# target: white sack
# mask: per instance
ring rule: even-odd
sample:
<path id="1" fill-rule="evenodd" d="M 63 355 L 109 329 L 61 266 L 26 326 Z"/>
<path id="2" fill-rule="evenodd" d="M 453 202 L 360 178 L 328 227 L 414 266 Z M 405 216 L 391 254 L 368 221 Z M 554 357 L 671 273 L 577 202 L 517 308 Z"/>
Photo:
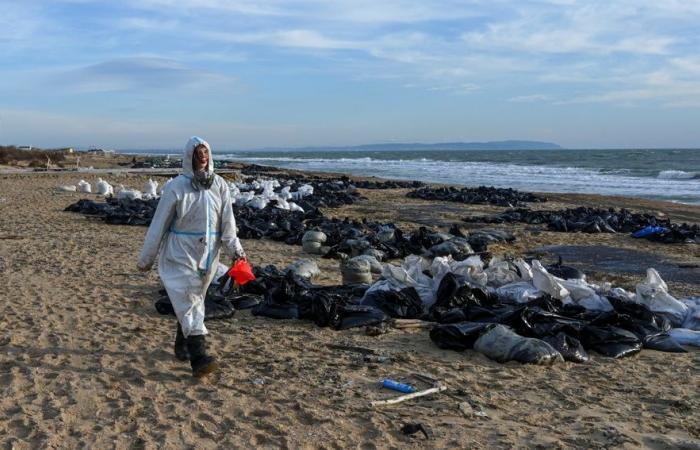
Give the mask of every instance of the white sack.
<path id="1" fill-rule="evenodd" d="M 81 193 L 91 193 L 91 187 L 90 183 L 86 182 L 86 181 L 81 179 L 78 184 L 78 188 Z"/>
<path id="2" fill-rule="evenodd" d="M 684 322 L 689 310 L 687 305 L 676 299 L 668 293 L 668 288 L 666 284 L 655 269 L 649 268 L 647 271 L 647 278 L 636 286 L 636 301 L 648 307 L 651 311 L 664 313 L 670 318 L 673 325 L 678 326 Z"/>

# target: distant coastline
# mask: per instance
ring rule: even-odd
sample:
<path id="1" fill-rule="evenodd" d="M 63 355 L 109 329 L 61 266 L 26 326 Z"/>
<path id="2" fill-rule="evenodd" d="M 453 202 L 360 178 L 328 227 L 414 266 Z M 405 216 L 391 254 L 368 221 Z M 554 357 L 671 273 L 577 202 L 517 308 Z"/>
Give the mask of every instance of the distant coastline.
<path id="1" fill-rule="evenodd" d="M 557 144 L 540 141 L 516 140 L 506 140 L 502 141 L 474 142 L 453 142 L 431 143 L 390 143 L 368 144 L 349 146 L 332 146 L 328 147 L 320 146 L 292 147 L 274 147 L 252 149 L 248 151 L 290 151 L 294 152 L 319 151 L 406 151 L 439 150 L 451 151 L 458 150 L 558 150 L 563 148 Z"/>
<path id="2" fill-rule="evenodd" d="M 555 143 L 540 141 L 518 140 L 504 140 L 502 141 L 472 142 L 413 143 L 391 143 L 365 144 L 349 146 L 314 146 L 292 147 L 266 147 L 231 149 L 215 149 L 214 153 L 243 151 L 244 152 L 332 152 L 355 151 L 426 151 L 441 150 L 448 151 L 473 150 L 563 150 L 561 146 Z M 119 153 L 129 154 L 133 153 L 142 154 L 148 153 L 157 154 L 173 153 L 173 149 L 119 149 Z"/>

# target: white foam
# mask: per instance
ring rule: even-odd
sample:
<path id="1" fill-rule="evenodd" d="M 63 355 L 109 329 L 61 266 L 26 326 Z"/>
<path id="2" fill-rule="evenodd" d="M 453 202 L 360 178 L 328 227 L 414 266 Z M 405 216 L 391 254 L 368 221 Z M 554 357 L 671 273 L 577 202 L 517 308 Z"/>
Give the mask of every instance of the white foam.
<path id="1" fill-rule="evenodd" d="M 506 163 L 456 161 L 441 161 L 421 159 L 385 160 L 362 157 L 356 158 L 250 157 L 235 156 L 236 160 L 252 163 L 262 163 L 293 169 L 347 173 L 368 176 L 470 186 L 482 185 L 511 188 L 534 192 L 560 192 L 627 196 L 680 201 L 686 203 L 700 204 L 700 190 L 694 173 L 679 171 L 663 171 L 656 177 L 637 177 L 626 174 L 626 169 L 604 170 L 575 167 L 565 167 L 526 165 Z"/>
<path id="2" fill-rule="evenodd" d="M 694 172 L 688 172 L 680 170 L 666 170 L 660 172 L 657 177 L 661 179 L 690 179 L 697 178 L 698 174 Z"/>

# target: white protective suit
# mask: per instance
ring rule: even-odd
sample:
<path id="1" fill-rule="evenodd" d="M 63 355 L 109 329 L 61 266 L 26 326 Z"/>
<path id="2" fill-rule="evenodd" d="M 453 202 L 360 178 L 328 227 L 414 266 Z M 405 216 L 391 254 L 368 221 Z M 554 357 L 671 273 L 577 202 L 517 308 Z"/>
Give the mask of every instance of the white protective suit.
<path id="1" fill-rule="evenodd" d="M 183 173 L 171 181 L 164 189 L 145 239 L 144 245 L 137 264 L 140 269 L 146 269 L 152 266 L 160 248 L 158 269 L 160 277 L 172 304 L 185 336 L 208 334 L 204 323 L 204 300 L 207 289 L 213 279 L 218 265 L 221 244 L 232 258 L 244 253 L 236 232 L 236 227 L 228 185 L 222 177 L 213 174 L 213 156 L 208 143 L 197 137 L 192 137 L 186 144 L 183 159 Z M 195 148 L 204 144 L 209 150 L 209 160 L 207 172 L 215 178 L 208 190 L 193 181 L 192 157 Z"/>

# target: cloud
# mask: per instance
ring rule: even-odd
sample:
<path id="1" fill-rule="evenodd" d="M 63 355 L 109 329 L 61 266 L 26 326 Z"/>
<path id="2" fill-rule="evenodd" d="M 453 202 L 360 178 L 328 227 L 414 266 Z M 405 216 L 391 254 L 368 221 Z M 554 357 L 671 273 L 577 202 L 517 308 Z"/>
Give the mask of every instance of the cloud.
<path id="1" fill-rule="evenodd" d="M 592 2 L 584 6 L 573 4 L 557 7 L 548 6 L 539 7 L 524 3 L 514 8 L 512 18 L 488 22 L 484 29 L 463 33 L 461 37 L 467 45 L 496 50 L 524 52 L 540 55 L 553 54 L 606 55 L 620 52 L 643 55 L 654 54 L 668 54 L 676 39 L 667 31 L 660 31 L 654 27 L 655 18 L 644 14 L 634 17 L 634 23 L 628 9 L 619 6 L 617 2 L 607 4 Z"/>
<path id="2" fill-rule="evenodd" d="M 696 24 L 700 22 L 700 3 L 677 0 L 642 2 L 635 0 L 537 0 L 517 2 L 474 0 L 332 0 L 127 0 L 118 3 L 105 0 L 57 0 L 53 2 L 4 2 L 0 23 L 2 104 L 54 107 L 60 95 L 85 94 L 65 103 L 67 108 L 83 109 L 108 98 L 110 111 L 149 102 L 150 110 L 141 114 L 177 114 L 164 106 L 176 91 L 199 98 L 199 93 L 216 93 L 218 102 L 210 109 L 235 115 L 255 113 L 268 120 L 287 104 L 314 92 L 313 81 L 320 80 L 331 104 L 348 105 L 348 93 L 367 85 L 366 91 L 379 93 L 365 102 L 378 104 L 406 86 L 421 93 L 401 91 L 401 101 L 408 105 L 434 95 L 435 99 L 478 91 L 478 99 L 516 109 L 515 103 L 594 104 L 597 111 L 611 105 L 642 105 L 656 107 L 692 107 L 700 102 L 700 59 L 696 55 L 700 42 Z M 473 102 L 455 102 L 455 107 L 467 113 Z M 232 94 L 243 93 L 238 103 Z"/>
<path id="3" fill-rule="evenodd" d="M 642 75 L 638 78 L 647 79 L 646 83 L 635 80 L 627 84 L 637 87 L 613 89 L 594 94 L 577 96 L 565 101 L 557 102 L 561 104 L 590 103 L 609 103 L 624 106 L 634 106 L 652 100 L 660 102 L 660 105 L 665 107 L 686 106 L 694 105 L 700 102 L 700 84 L 694 82 L 680 81 L 673 77 L 664 77 L 657 73 L 652 75 Z"/>
<path id="4" fill-rule="evenodd" d="M 696 77 L 696 76 L 700 76 L 700 58 L 693 56 L 688 57 L 683 57 L 671 58 L 669 61 L 671 65 L 681 71 L 685 75 Z"/>
<path id="5" fill-rule="evenodd" d="M 157 36 L 158 55 L 180 59 L 174 48 L 180 47 L 194 58 L 207 52 L 213 61 L 226 62 L 226 54 L 243 55 L 251 65 L 259 61 L 268 63 L 286 52 L 292 56 L 301 54 L 335 66 L 338 55 L 352 55 L 353 60 L 344 61 L 347 77 L 370 79 L 360 73 L 380 74 L 381 78 L 401 78 L 401 82 L 431 85 L 470 83 L 479 85 L 482 89 L 512 83 L 517 72 L 519 82 L 528 82 L 540 90 L 548 83 L 587 83 L 600 86 L 597 93 L 604 94 L 620 78 L 657 68 L 668 68 L 677 74 L 684 70 L 680 61 L 700 43 L 694 26 L 700 18 L 700 7 L 678 0 L 651 3 L 621 0 L 615 2 L 559 0 L 518 2 L 388 0 L 381 2 L 370 0 L 254 0 L 232 1 L 215 0 L 128 0 L 111 21 L 103 23 L 109 36 L 111 27 L 123 34 L 110 45 L 121 49 Z M 123 78 L 98 76 L 101 86 L 120 88 L 124 83 Z M 100 57 L 104 60 L 134 56 L 123 50 L 118 55 L 107 51 Z M 136 34 L 132 41 L 122 30 L 133 30 Z M 269 49 L 275 53 L 272 57 L 259 49 Z M 283 64 L 301 64 L 289 58 Z M 638 89 L 646 87 L 644 80 L 639 80 Z"/>
<path id="6" fill-rule="evenodd" d="M 188 66 L 175 60 L 156 57 L 131 57 L 110 60 L 68 71 L 56 76 L 54 80 L 74 92 L 120 92 L 177 89 L 203 89 L 216 85 L 231 84 L 236 80 L 232 77 L 221 75 L 198 68 Z"/>
<path id="7" fill-rule="evenodd" d="M 638 100 L 656 98 L 654 89 L 646 89 L 653 81 L 630 76 L 649 71 L 653 67 L 669 68 L 676 79 L 683 69 L 681 47 L 696 43 L 698 38 L 690 34 L 678 33 L 675 26 L 666 21 L 673 18 L 676 25 L 692 24 L 700 10 L 672 2 L 670 11 L 660 6 L 641 5 L 629 0 L 613 3 L 598 1 L 582 3 L 571 1 L 525 2 L 510 4 L 469 2 L 438 8 L 428 2 L 394 1 L 383 3 L 357 2 L 262 2 L 262 9 L 267 15 L 273 12 L 292 24 L 302 15 L 304 27 L 275 28 L 281 21 L 267 22 L 265 31 L 203 32 L 203 37 L 216 41 L 281 49 L 321 51 L 316 57 L 324 58 L 339 52 L 360 52 L 370 58 L 358 66 L 367 73 L 381 73 L 381 79 L 391 78 L 390 72 L 403 75 L 402 84 L 439 82 L 438 87 L 459 83 L 474 84 L 487 88 L 497 82 L 501 85 L 518 72 L 524 83 L 528 78 L 543 89 L 546 83 L 587 83 L 598 93 L 588 96 L 596 101 L 615 101 L 610 88 L 621 80 L 635 79 L 638 84 L 629 90 L 646 93 L 637 95 Z M 534 100 L 524 94 L 512 96 L 514 102 Z M 392 24 L 411 24 L 407 29 L 396 29 Z M 376 68 L 367 70 L 367 64 L 374 64 Z M 463 19 L 480 18 L 472 23 Z M 217 2 L 203 2 L 213 7 Z"/>
<path id="8" fill-rule="evenodd" d="M 136 16 L 119 18 L 114 23 L 114 27 L 130 30 L 136 30 L 148 32 L 150 31 L 159 32 L 170 32 L 179 31 L 183 29 L 181 21 L 176 19 L 166 19 L 148 18 Z"/>
<path id="9" fill-rule="evenodd" d="M 287 15 L 284 2 L 268 1 L 257 1 L 239 0 L 235 1 L 221 0 L 129 0 L 129 5 L 136 9 L 146 9 L 161 13 L 164 11 L 168 11 L 172 13 L 186 13 L 190 14 L 194 12 L 202 13 L 209 12 L 214 12 L 220 14 L 235 14 L 249 16 L 282 16 Z"/>
<path id="10" fill-rule="evenodd" d="M 389 24 L 410 24 L 437 21 L 453 21 L 480 15 L 482 7 L 478 1 L 441 0 L 438 4 L 429 1 L 411 0 L 386 0 L 379 2 L 372 0 L 336 0 L 332 1 L 320 0 L 267 0 L 245 1 L 210 0 L 133 0 L 129 2 L 134 8 L 158 11 L 169 11 L 190 16 L 191 12 L 241 15 L 253 18 L 280 18 L 286 21 L 294 19 L 311 23 L 327 23 L 334 24 L 343 23 L 377 27 Z"/>
<path id="11" fill-rule="evenodd" d="M 267 32 L 247 33 L 213 31 L 197 32 L 197 35 L 210 39 L 222 42 L 264 45 L 278 47 L 291 47 L 311 49 L 338 50 L 357 49 L 363 46 L 360 42 L 356 42 L 331 38 L 313 30 L 299 29 L 290 29 L 286 30 L 279 30 Z"/>
<path id="12" fill-rule="evenodd" d="M 6 143 L 44 147 L 52 147 L 67 146 L 82 147 L 96 146 L 121 149 L 168 148 L 181 148 L 188 137 L 194 134 L 205 136 L 210 143 L 215 144 L 221 148 L 223 142 L 235 142 L 239 143 L 258 142 L 266 136 L 278 137 L 295 134 L 296 127 L 284 124 L 264 126 L 234 121 L 198 121 L 191 119 L 184 121 L 176 121 L 169 119 L 137 119 L 106 117 L 91 115 L 49 112 L 27 109 L 0 109 L 0 124 L 3 128 L 3 138 Z"/>
<path id="13" fill-rule="evenodd" d="M 0 54 L 7 53 L 13 54 L 31 47 L 37 36 L 42 36 L 53 33 L 55 27 L 51 20 L 46 17 L 38 6 L 21 2 L 2 2 L 0 18 Z"/>
<path id="14" fill-rule="evenodd" d="M 550 100 L 551 98 L 550 96 L 542 94 L 532 94 L 530 95 L 525 95 L 512 97 L 508 99 L 509 102 L 522 103 L 542 102 Z"/>

